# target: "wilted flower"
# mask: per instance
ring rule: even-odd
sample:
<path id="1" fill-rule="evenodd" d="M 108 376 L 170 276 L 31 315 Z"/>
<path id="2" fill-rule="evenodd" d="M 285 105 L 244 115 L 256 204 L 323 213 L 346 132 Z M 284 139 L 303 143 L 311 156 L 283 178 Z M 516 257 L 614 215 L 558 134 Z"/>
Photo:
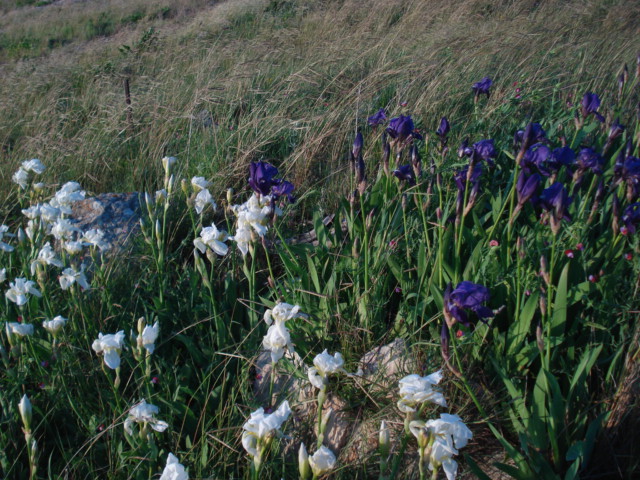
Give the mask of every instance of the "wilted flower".
<path id="1" fill-rule="evenodd" d="M 593 114 L 600 122 L 604 122 L 604 118 L 597 110 L 599 109 L 601 102 L 597 94 L 590 92 L 585 93 L 581 102 L 581 111 L 582 117 L 586 119 L 588 115 Z"/>
<path id="2" fill-rule="evenodd" d="M 159 480 L 188 480 L 188 475 L 186 471 L 184 466 L 180 464 L 178 458 L 171 453 L 169 453 L 167 458 L 167 462 Z"/>
<path id="3" fill-rule="evenodd" d="M 43 321 L 43 328 L 47 330 L 54 338 L 58 335 L 59 331 L 63 328 L 66 323 L 68 319 L 58 315 L 53 319 L 49 321 Z"/>
<path id="4" fill-rule="evenodd" d="M 228 252 L 228 246 L 224 242 L 229 239 L 227 232 L 223 230 L 219 231 L 213 222 L 211 226 L 203 228 L 199 236 L 193 242 L 195 247 L 203 254 L 206 252 L 207 247 L 214 251 L 217 254 L 223 256 Z"/>
<path id="5" fill-rule="evenodd" d="M 387 117 L 386 113 L 384 108 L 380 108 L 377 113 L 376 113 L 368 118 L 368 125 L 371 126 L 376 126 L 381 124 L 385 122 Z"/>
<path id="6" fill-rule="evenodd" d="M 59 278 L 59 282 L 62 289 L 65 290 L 69 289 L 76 282 L 82 289 L 87 290 L 91 288 L 84 273 L 83 267 L 80 271 L 78 271 L 71 267 L 69 267 L 63 271 Z"/>
<path id="7" fill-rule="evenodd" d="M 330 449 L 323 445 L 308 459 L 308 460 L 315 479 L 316 478 L 334 469 L 337 462 L 337 460 L 334 454 Z"/>
<path id="8" fill-rule="evenodd" d="M 110 334 L 104 335 L 100 332 L 98 339 L 93 341 L 92 348 L 97 354 L 104 353 L 104 361 L 107 366 L 112 369 L 117 369 L 120 365 L 120 353 L 124 345 L 124 340 L 125 336 L 124 331 L 120 331 L 115 334 Z"/>
<path id="9" fill-rule="evenodd" d="M 21 306 L 27 303 L 28 299 L 27 295 L 30 294 L 40 298 L 42 295 L 35 287 L 35 282 L 26 280 L 25 278 L 16 278 L 14 282 L 10 282 L 10 289 L 5 294 L 8 299 L 20 306 Z"/>
<path id="10" fill-rule="evenodd" d="M 282 425 L 288 418 L 291 413 L 289 403 L 285 400 L 276 411 L 270 414 L 265 414 L 262 407 L 252 413 L 250 417 L 243 426 L 242 444 L 245 449 L 254 459 L 254 463 L 259 467 L 262 461 L 261 454 L 263 447 L 267 447 L 270 443 L 274 436 L 280 433 L 280 429 Z"/>
<path id="11" fill-rule="evenodd" d="M 400 399 L 397 405 L 400 411 L 406 413 L 415 412 L 419 404 L 430 402 L 441 406 L 446 407 L 446 401 L 443 394 L 432 387 L 436 385 L 442 380 L 443 376 L 442 371 L 441 370 L 424 377 L 414 374 L 406 376 L 399 381 L 399 391 Z"/>
<path id="12" fill-rule="evenodd" d="M 328 382 L 328 378 L 329 374 L 333 374 L 344 371 L 343 367 L 344 361 L 342 354 L 337 351 L 333 356 L 328 353 L 326 348 L 322 353 L 317 355 L 313 360 L 314 366 L 308 369 L 308 378 L 312 385 L 320 389 L 324 388 Z"/>
<path id="13" fill-rule="evenodd" d="M 444 293 L 444 316 L 449 329 L 456 323 L 460 323 L 466 326 L 470 326 L 471 322 L 468 318 L 466 310 L 470 310 L 476 313 L 476 314 L 482 322 L 487 323 L 486 319 L 494 316 L 493 310 L 481 304 L 489 301 L 489 290 L 484 286 L 467 281 L 459 282 L 455 290 L 450 283 Z"/>
<path id="14" fill-rule="evenodd" d="M 0 250 L 7 252 L 10 252 L 14 250 L 14 247 L 2 241 L 4 235 L 7 234 L 7 236 L 9 236 L 7 233 L 9 229 L 9 227 L 5 225 L 0 225 Z"/>
<path id="15" fill-rule="evenodd" d="M 488 77 L 484 77 L 483 79 L 477 82 L 472 85 L 472 89 L 474 92 L 476 102 L 480 95 L 486 95 L 488 99 L 490 96 L 490 88 L 492 84 L 492 80 Z"/>
<path id="16" fill-rule="evenodd" d="M 132 424 L 136 423 L 143 424 L 142 430 L 144 431 L 147 425 L 151 427 L 154 431 L 163 432 L 170 426 L 166 422 L 156 419 L 155 416 L 159 411 L 158 407 L 154 405 L 146 403 L 145 399 L 143 399 L 129 410 L 128 416 L 124 423 L 125 431 L 132 436 L 133 434 Z"/>

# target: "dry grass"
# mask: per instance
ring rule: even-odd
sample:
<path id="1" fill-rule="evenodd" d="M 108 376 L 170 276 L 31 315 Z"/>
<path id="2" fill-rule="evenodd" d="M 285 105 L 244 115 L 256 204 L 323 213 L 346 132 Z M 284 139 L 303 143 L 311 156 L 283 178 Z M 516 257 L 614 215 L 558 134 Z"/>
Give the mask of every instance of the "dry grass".
<path id="1" fill-rule="evenodd" d="M 412 113 L 423 131 L 433 130 L 440 115 L 447 114 L 454 124 L 455 135 L 461 136 L 469 114 L 470 84 L 487 74 L 495 79 L 496 90 L 486 110 L 488 117 L 513 96 L 514 82 L 538 100 L 548 97 L 556 85 L 571 93 L 591 89 L 611 98 L 615 87 L 614 73 L 624 61 L 632 61 L 639 46 L 634 33 L 640 14 L 638 2 L 521 2 L 468 0 L 454 4 L 439 0 L 429 2 L 329 0 L 323 2 L 248 0 L 210 5 L 198 0 L 171 3 L 177 14 L 171 19 L 149 19 L 121 27 L 113 35 L 57 47 L 36 58 L 9 61 L 1 65 L 0 108 L 4 113 L 0 121 L 1 161 L 12 166 L 25 158 L 37 156 L 78 178 L 94 191 L 139 189 L 153 182 L 157 159 L 166 153 L 180 157 L 187 172 L 206 175 L 227 184 L 229 177 L 243 178 L 247 162 L 262 157 L 274 158 L 304 190 L 314 185 L 320 193 L 336 189 L 331 177 L 345 167 L 344 154 L 353 132 L 376 109 L 384 105 L 391 114 Z M 165 5 L 161 2 L 119 2 L 58 2 L 51 6 L 10 11 L 0 23 L 6 36 L 19 29 L 47 34 L 47 28 L 58 28 L 60 21 L 72 28 L 105 10 L 114 18 L 123 18 L 143 5 L 147 12 Z M 122 81 L 125 76 L 131 78 L 134 130 L 127 129 Z M 210 115 L 218 126 L 204 129 L 199 119 Z M 487 136 L 507 127 L 487 122 Z M 3 172 L 0 188 L 7 190 L 10 169 Z M 144 36 L 150 27 L 156 28 L 151 35 Z M 131 48 L 123 55 L 123 44 Z"/>

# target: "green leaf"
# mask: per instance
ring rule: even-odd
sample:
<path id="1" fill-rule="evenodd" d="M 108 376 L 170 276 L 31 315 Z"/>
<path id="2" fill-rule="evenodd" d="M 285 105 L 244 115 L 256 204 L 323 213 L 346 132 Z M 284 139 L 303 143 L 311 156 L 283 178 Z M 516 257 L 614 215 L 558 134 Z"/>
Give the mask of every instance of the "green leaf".
<path id="1" fill-rule="evenodd" d="M 539 292 L 534 291 L 524 304 L 524 306 L 516 317 L 516 321 L 509 327 L 507 345 L 507 354 L 511 355 L 520 349 L 523 342 L 525 342 L 530 329 L 531 322 L 538 308 Z"/>
<path id="2" fill-rule="evenodd" d="M 466 462 L 470 469 L 475 475 L 479 480 L 491 480 L 491 478 L 486 474 L 482 470 L 478 465 L 469 455 L 465 454 L 464 457 Z"/>
<path id="3" fill-rule="evenodd" d="M 553 309 L 553 316 L 551 322 L 551 336 L 562 336 L 565 327 L 567 311 L 567 283 L 568 279 L 569 263 L 567 263 L 563 269 L 558 282 L 554 298 Z"/>

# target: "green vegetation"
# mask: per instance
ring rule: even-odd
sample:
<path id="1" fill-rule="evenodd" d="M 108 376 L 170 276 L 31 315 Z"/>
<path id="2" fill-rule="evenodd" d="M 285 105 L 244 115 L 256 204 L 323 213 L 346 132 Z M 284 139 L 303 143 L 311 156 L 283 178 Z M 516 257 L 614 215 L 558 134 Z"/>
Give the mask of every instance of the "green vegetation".
<path id="1" fill-rule="evenodd" d="M 255 1 L 209 3 L 201 0 L 61 3 L 35 7 L 30 1 L 3 5 L 0 19 L 0 268 L 3 294 L 20 277 L 33 282 L 42 296 L 30 295 L 23 306 L 6 296 L 0 322 L 35 325 L 34 333 L 21 338 L 2 329 L 0 470 L 5 478 L 157 478 L 170 451 L 188 468 L 190 478 L 299 478 L 296 453 L 302 439 L 312 454 L 317 438 L 314 409 L 301 414 L 301 404 L 314 403 L 316 390 L 302 398 L 277 391 L 263 402 L 254 390 L 255 362 L 268 327 L 261 320 L 279 301 L 299 306 L 306 315 L 286 324 L 304 366 L 323 350 L 343 353 L 347 372 L 356 372 L 361 355 L 399 336 L 411 345 L 418 372 L 426 375 L 442 369 L 447 409 L 424 403 L 416 419 L 435 419 L 443 411 L 461 416 L 475 436 L 456 458 L 462 475 L 495 479 L 499 470 L 517 479 L 634 478 L 639 446 L 630 441 L 637 427 L 640 244 L 636 185 L 640 181 L 635 38 L 640 6 L 628 2 Z M 103 257 L 97 247 L 87 247 L 89 288 L 64 288 L 65 273 L 56 265 L 32 265 L 48 240 L 48 221 L 29 229 L 20 210 L 50 200 L 61 184 L 77 180 L 88 193 L 166 191 L 142 197 L 142 233 L 126 252 Z M 332 375 L 325 389 L 346 401 L 342 410 L 352 421 L 390 424 L 393 456 L 386 465 L 373 447 L 352 441 L 340 453 L 334 478 L 419 478 L 416 438 L 404 433 L 396 384 L 384 389 L 352 376 Z M 244 256 L 238 209 L 252 194 L 246 183 L 250 163 L 261 159 L 277 166 L 299 198 L 274 220 L 253 222 Z M 258 407 L 275 409 L 288 399 L 295 416 L 282 426 L 292 440 L 273 440 L 261 463 L 251 462 L 242 445 L 242 426 Z M 410 115 L 422 140 L 393 141 L 385 170 L 383 126 L 367 126 L 367 118 L 383 107 L 388 118 Z M 129 410 L 143 398 L 160 408 L 157 418 L 170 424 L 164 432 L 124 433 Z M 212 223 L 235 237 L 225 255 L 194 249 L 194 240 Z M 98 335 L 125 331 L 117 372 L 91 348 Z M 463 281 L 488 288 L 465 322 L 450 295 Z M 550 160 L 526 160 L 544 142 L 552 150 L 564 146 L 585 157 L 547 171 Z M 193 211 L 199 188 L 181 180 L 201 175 L 209 182 L 218 208 Z M 154 354 L 147 354 L 132 338 L 142 333 L 138 318 L 160 324 Z M 24 190 L 11 179 L 26 158 L 41 158 L 46 174 L 31 174 Z M 492 139 L 495 151 L 455 154 L 464 140 Z M 585 92 L 597 92 L 603 121 L 580 109 Z M 276 366 L 308 385 L 306 367 L 284 358 Z M 18 412 L 18 403 L 25 393 L 33 404 L 33 423 L 25 427 Z M 56 339 L 40 326 L 60 314 L 69 320 Z M 492 78 L 491 95 L 474 99 L 471 84 L 487 76 Z M 545 133 L 530 142 L 513 134 L 535 121 Z M 520 175 L 537 175 L 533 199 L 524 199 Z M 288 242 L 294 235 L 314 229 L 318 244 Z M 57 252 L 63 265 L 81 272 L 81 258 Z M 443 115 L 452 123 L 446 142 L 435 132 Z M 566 188 L 571 201 L 550 198 L 556 180 Z M 362 165 L 353 138 L 363 132 Z M 401 181 L 390 172 L 411 161 Z M 618 122 L 626 127 L 614 138 L 610 130 Z"/>

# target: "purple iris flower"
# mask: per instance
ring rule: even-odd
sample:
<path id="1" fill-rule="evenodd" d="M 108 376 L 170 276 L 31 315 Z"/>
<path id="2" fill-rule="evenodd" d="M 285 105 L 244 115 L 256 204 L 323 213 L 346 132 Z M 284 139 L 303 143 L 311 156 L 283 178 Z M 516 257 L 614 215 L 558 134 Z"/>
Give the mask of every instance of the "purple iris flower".
<path id="1" fill-rule="evenodd" d="M 386 112 L 384 108 L 380 108 L 378 112 L 368 118 L 368 125 L 373 127 L 384 123 L 387 119 Z"/>
<path id="2" fill-rule="evenodd" d="M 599 175 L 602 174 L 602 169 L 604 165 L 604 158 L 592 149 L 587 147 L 582 149 L 578 154 L 576 160 L 579 170 L 585 171 L 590 168 L 594 173 Z"/>
<path id="3" fill-rule="evenodd" d="M 450 130 L 450 124 L 447 118 L 446 117 L 442 117 L 440 121 L 439 127 L 436 132 L 437 135 L 441 138 L 446 137 Z"/>
<path id="4" fill-rule="evenodd" d="M 472 85 L 472 89 L 477 99 L 480 95 L 486 95 L 488 99 L 490 95 L 490 88 L 492 84 L 492 80 L 488 77 L 484 77 L 483 79 L 477 82 Z"/>
<path id="5" fill-rule="evenodd" d="M 287 196 L 288 201 L 291 203 L 295 203 L 296 197 L 292 193 L 294 189 L 294 185 L 287 181 L 282 180 L 279 184 L 273 186 L 271 190 L 271 194 L 273 195 L 275 200 L 283 196 Z"/>
<path id="6" fill-rule="evenodd" d="M 393 139 L 397 139 L 403 141 L 410 137 L 417 139 L 422 140 L 422 136 L 415 132 L 415 129 L 413 121 L 410 116 L 405 116 L 401 115 L 398 117 L 392 118 L 386 131 Z"/>
<path id="7" fill-rule="evenodd" d="M 604 122 L 604 118 L 597 110 L 599 109 L 601 102 L 597 94 L 590 92 L 585 93 L 581 102 L 581 111 L 583 118 L 587 118 L 589 114 L 594 114 L 600 122 Z"/>
<path id="8" fill-rule="evenodd" d="M 454 179 L 459 192 L 464 193 L 466 186 L 469 166 L 465 166 L 463 169 L 454 173 Z M 481 164 L 474 167 L 469 180 L 471 183 L 472 188 L 478 184 L 479 184 L 479 180 L 482 173 L 482 166 Z"/>
<path id="9" fill-rule="evenodd" d="M 355 138 L 352 148 L 352 154 L 353 158 L 357 159 L 360 155 L 363 147 L 363 138 L 362 133 L 358 131 Z"/>
<path id="10" fill-rule="evenodd" d="M 569 147 L 560 147 L 553 150 L 550 156 L 545 164 L 537 164 L 541 174 L 548 177 L 552 173 L 559 171 L 562 166 L 571 166 L 575 161 L 576 156 L 574 151 Z"/>
<path id="11" fill-rule="evenodd" d="M 519 175 L 516 186 L 516 191 L 518 198 L 518 205 L 523 205 L 533 197 L 537 190 L 541 182 L 541 178 L 538 174 L 534 174 L 529 176 L 523 171 Z"/>
<path id="12" fill-rule="evenodd" d="M 616 119 L 611 125 L 608 136 L 607 143 L 610 143 L 617 138 L 624 132 L 625 128 L 625 126 L 620 124 L 618 119 Z"/>
<path id="13" fill-rule="evenodd" d="M 626 207 L 621 218 L 624 225 L 621 229 L 621 233 L 626 234 L 634 234 L 640 225 L 640 203 L 635 203 Z"/>
<path id="14" fill-rule="evenodd" d="M 469 141 L 467 137 L 462 143 L 459 148 L 457 152 L 459 158 L 461 158 L 465 156 L 470 157 L 473 153 L 473 148 L 469 147 Z"/>
<path id="15" fill-rule="evenodd" d="M 626 195 L 627 199 L 630 203 L 636 200 L 640 195 L 640 159 L 630 156 L 622 160 L 617 159 L 614 169 L 614 173 L 615 185 L 619 185 L 622 181 L 626 183 L 627 191 Z M 622 151 L 620 156 L 623 156 Z"/>
<path id="16" fill-rule="evenodd" d="M 475 143 L 473 146 L 473 153 L 471 158 L 473 163 L 477 163 L 482 160 L 485 160 L 489 166 L 493 167 L 494 163 L 492 159 L 496 157 L 497 153 L 492 139 L 486 139 Z"/>
<path id="17" fill-rule="evenodd" d="M 412 165 L 406 165 L 400 166 L 392 172 L 394 176 L 403 181 L 405 181 L 410 185 L 415 185 L 415 178 L 414 171 Z"/>
<path id="18" fill-rule="evenodd" d="M 519 150 L 523 144 L 528 148 L 529 145 L 536 143 L 540 143 L 546 141 L 546 133 L 542 127 L 539 123 L 529 123 L 525 129 L 526 130 L 519 130 L 515 133 L 514 138 L 514 146 L 516 150 Z"/>
<path id="19" fill-rule="evenodd" d="M 273 178 L 278 174 L 278 169 L 274 166 L 268 163 L 261 161 L 257 162 L 252 162 L 250 165 L 250 175 L 248 181 L 251 188 L 257 193 L 263 195 L 268 195 L 271 191 L 272 187 L 280 183 L 281 181 Z"/>
<path id="20" fill-rule="evenodd" d="M 558 222 L 563 219 L 571 221 L 571 216 L 568 214 L 567 209 L 572 200 L 569 196 L 567 191 L 561 183 L 557 182 L 544 190 L 539 197 L 536 203 L 542 207 L 545 211 L 553 212 L 554 217 Z"/>
<path id="21" fill-rule="evenodd" d="M 470 310 L 474 312 L 482 322 L 487 323 L 486 319 L 493 317 L 495 313 L 491 309 L 481 304 L 488 302 L 490 297 L 488 288 L 468 281 L 462 281 L 454 290 L 451 283 L 448 285 L 444 293 L 444 311 L 445 319 L 449 328 L 457 322 L 469 327 L 471 324 L 466 310 Z"/>
<path id="22" fill-rule="evenodd" d="M 546 145 L 542 143 L 537 143 L 528 148 L 521 160 L 521 166 L 526 173 L 531 173 L 532 167 L 534 166 L 542 172 L 545 169 L 545 165 L 551 154 L 550 148 Z"/>

